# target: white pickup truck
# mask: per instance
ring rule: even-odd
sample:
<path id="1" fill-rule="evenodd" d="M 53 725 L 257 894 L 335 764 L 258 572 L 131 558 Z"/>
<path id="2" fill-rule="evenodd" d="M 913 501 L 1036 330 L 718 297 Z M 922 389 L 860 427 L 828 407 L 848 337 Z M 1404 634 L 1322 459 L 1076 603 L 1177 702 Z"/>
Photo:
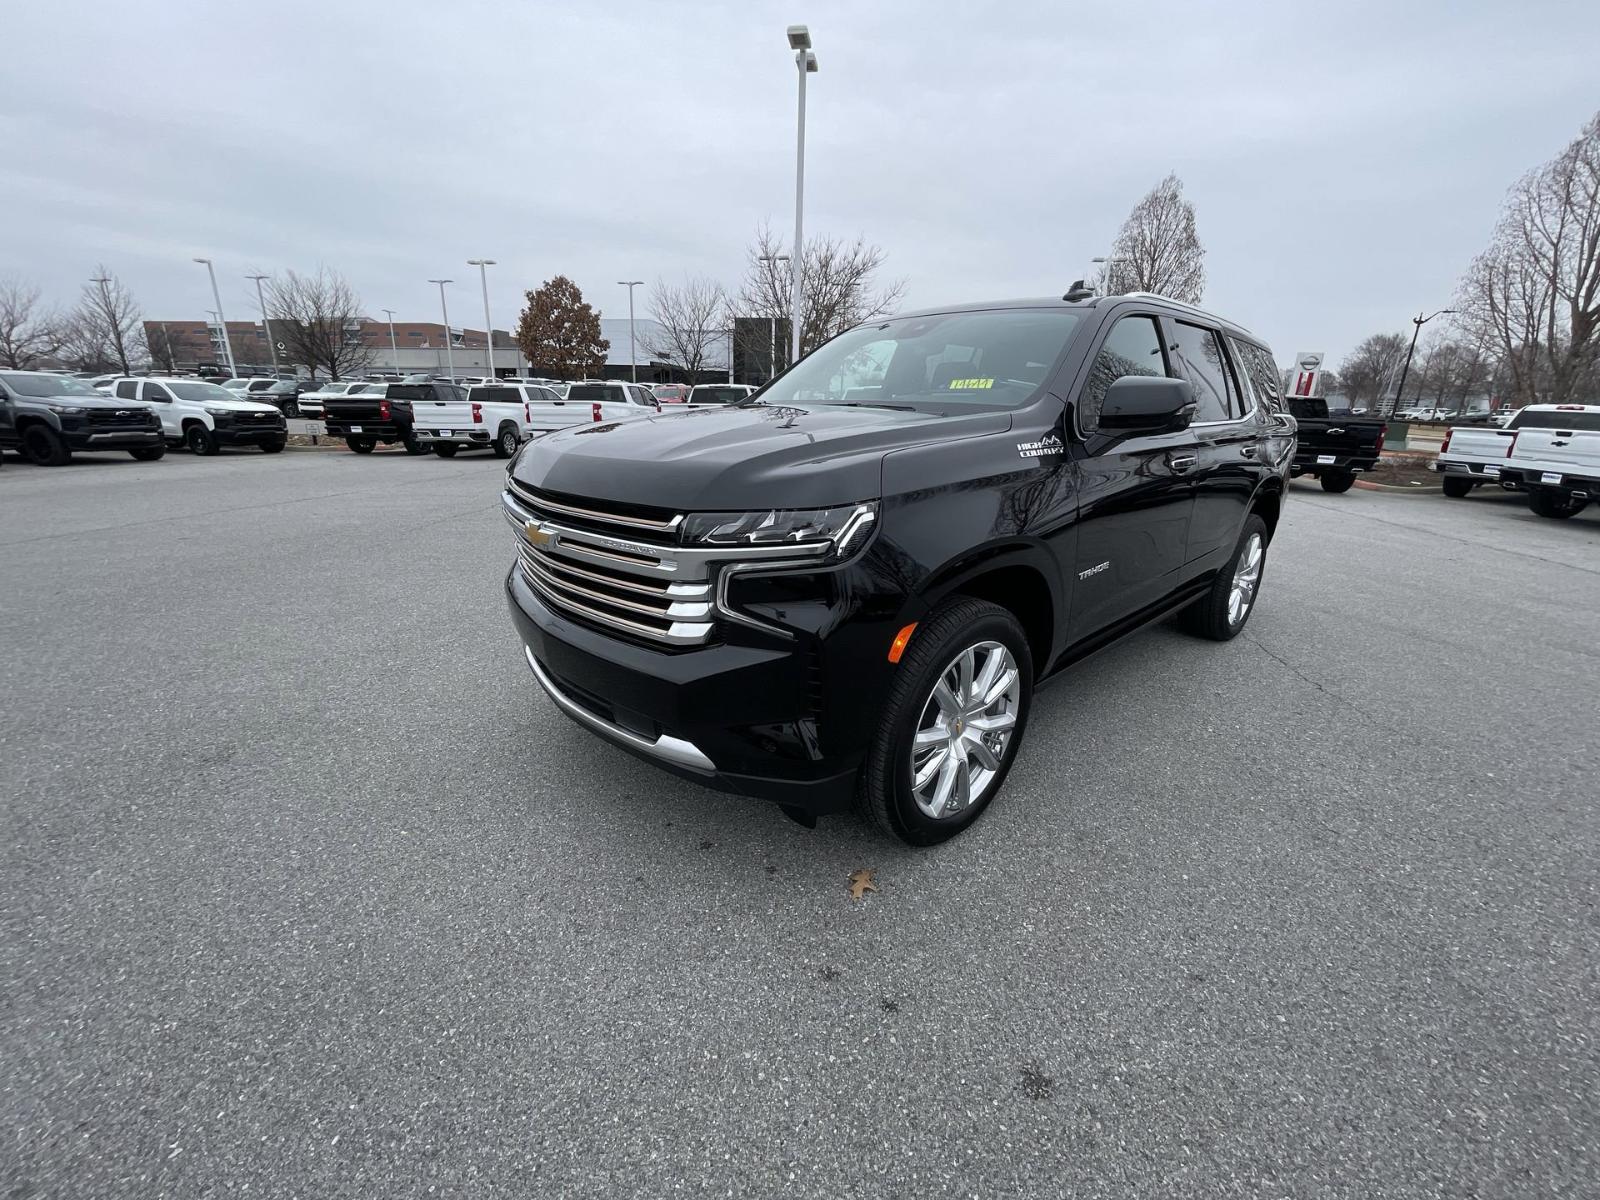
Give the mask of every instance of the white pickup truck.
<path id="1" fill-rule="evenodd" d="M 1513 442 L 1500 471 L 1499 480 L 1504 489 L 1526 491 L 1533 512 L 1546 518 L 1565 519 L 1583 510 L 1592 499 L 1600 499 L 1600 405 L 1529 406 L 1540 410 L 1539 419 L 1512 426 Z"/>
<path id="2" fill-rule="evenodd" d="M 1551 428 L 1560 425 L 1562 408 L 1552 405 L 1529 405 L 1512 414 L 1505 427 L 1497 428 L 1491 425 L 1453 426 L 1448 429 L 1431 469 L 1442 474 L 1442 486 L 1445 496 L 1460 498 L 1466 496 L 1477 486 L 1499 482 L 1518 430 L 1540 427 Z"/>
<path id="3" fill-rule="evenodd" d="M 543 400 L 543 388 L 518 384 L 485 384 L 468 388 L 465 400 L 439 399 L 413 402 L 413 426 L 415 438 L 439 457 L 450 458 L 463 449 L 491 449 L 498 458 L 510 458 L 530 434 L 528 419 L 528 404 Z"/>
<path id="4" fill-rule="evenodd" d="M 547 397 L 527 403 L 527 421 L 531 434 L 546 433 L 585 423 L 602 423 L 654 415 L 661 407 L 648 388 L 637 384 L 606 381 L 585 381 L 571 384 L 564 399 L 551 388 L 529 385 L 526 390 L 547 392 Z"/>

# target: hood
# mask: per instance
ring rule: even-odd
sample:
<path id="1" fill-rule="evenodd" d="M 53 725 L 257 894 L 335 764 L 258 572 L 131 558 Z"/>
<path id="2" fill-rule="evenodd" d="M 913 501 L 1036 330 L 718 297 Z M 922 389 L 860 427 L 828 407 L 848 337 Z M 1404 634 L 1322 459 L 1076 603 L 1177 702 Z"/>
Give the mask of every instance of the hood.
<path id="1" fill-rule="evenodd" d="M 880 497 L 882 488 L 882 458 L 887 452 L 932 441 L 1004 431 L 1012 421 L 1007 412 L 942 417 L 928 413 L 828 405 L 809 408 L 759 405 L 668 412 L 624 421 L 578 426 L 533 440 L 515 464 L 515 477 L 531 486 L 576 496 L 687 511 L 719 511 L 771 507 L 812 508 Z"/>
<path id="2" fill-rule="evenodd" d="M 101 394 L 94 397 L 74 394 L 63 394 L 50 396 L 23 396 L 19 398 L 24 404 L 70 406 L 100 410 L 112 409 L 145 410 L 152 406 L 139 401 L 118 399 Z"/>

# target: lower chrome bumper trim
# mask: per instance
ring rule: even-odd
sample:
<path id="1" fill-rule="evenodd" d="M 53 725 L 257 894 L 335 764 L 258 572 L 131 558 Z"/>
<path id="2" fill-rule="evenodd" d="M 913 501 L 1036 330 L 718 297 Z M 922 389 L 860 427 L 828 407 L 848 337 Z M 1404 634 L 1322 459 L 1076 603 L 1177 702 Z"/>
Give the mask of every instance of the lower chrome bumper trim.
<path id="1" fill-rule="evenodd" d="M 684 767 L 713 773 L 716 768 L 709 758 L 691 742 L 665 735 L 652 740 L 626 729 L 591 712 L 568 697 L 540 666 L 531 649 L 525 645 L 525 657 L 535 678 L 557 706 L 570 717 L 609 737 L 633 747 L 643 753 Z"/>

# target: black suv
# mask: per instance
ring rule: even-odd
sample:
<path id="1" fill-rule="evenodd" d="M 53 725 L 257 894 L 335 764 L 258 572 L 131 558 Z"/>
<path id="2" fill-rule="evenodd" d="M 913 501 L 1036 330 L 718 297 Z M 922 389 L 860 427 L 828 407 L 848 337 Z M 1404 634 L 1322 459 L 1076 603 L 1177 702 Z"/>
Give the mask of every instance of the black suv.
<path id="1" fill-rule="evenodd" d="M 1128 632 L 1181 608 L 1195 632 L 1221 641 L 1237 635 L 1252 611 L 1281 507 L 1295 439 L 1270 351 L 1246 330 L 1188 305 L 1141 295 L 976 305 L 879 320 L 842 333 L 743 403 L 581 426 L 531 441 L 511 465 L 502 506 L 517 535 L 518 558 L 504 585 L 529 667 L 557 706 L 576 721 L 649 761 L 716 788 L 773 799 L 803 823 L 859 800 L 885 829 L 914 844 L 938 843 L 969 825 L 998 792 L 1022 740 L 1036 683 Z"/>
<path id="2" fill-rule="evenodd" d="M 0 370 L 0 449 L 14 449 L 39 465 L 65 465 L 74 451 L 125 450 L 134 458 L 145 462 L 162 458 L 167 448 L 158 416 L 146 405 L 108 397 L 80 379 L 52 373 Z"/>

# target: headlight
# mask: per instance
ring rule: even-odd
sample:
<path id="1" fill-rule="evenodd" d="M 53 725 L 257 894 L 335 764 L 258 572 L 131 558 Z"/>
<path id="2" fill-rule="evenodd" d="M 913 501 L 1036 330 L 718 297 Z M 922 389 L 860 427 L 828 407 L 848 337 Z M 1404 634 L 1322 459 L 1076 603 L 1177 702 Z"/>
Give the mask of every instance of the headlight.
<path id="1" fill-rule="evenodd" d="M 85 407 L 66 405 L 50 404 L 46 406 L 54 413 L 58 415 L 69 416 L 81 416 L 87 411 Z"/>
<path id="2" fill-rule="evenodd" d="M 682 524 L 682 538 L 685 544 L 736 547 L 833 542 L 833 555 L 842 557 L 858 546 L 877 516 L 878 501 L 869 501 L 828 508 L 804 510 L 762 510 L 739 513 L 691 513 Z"/>
<path id="3" fill-rule="evenodd" d="M 204 411 L 209 415 L 218 418 L 232 417 L 233 411 L 229 409 L 213 407 L 206 407 Z"/>

